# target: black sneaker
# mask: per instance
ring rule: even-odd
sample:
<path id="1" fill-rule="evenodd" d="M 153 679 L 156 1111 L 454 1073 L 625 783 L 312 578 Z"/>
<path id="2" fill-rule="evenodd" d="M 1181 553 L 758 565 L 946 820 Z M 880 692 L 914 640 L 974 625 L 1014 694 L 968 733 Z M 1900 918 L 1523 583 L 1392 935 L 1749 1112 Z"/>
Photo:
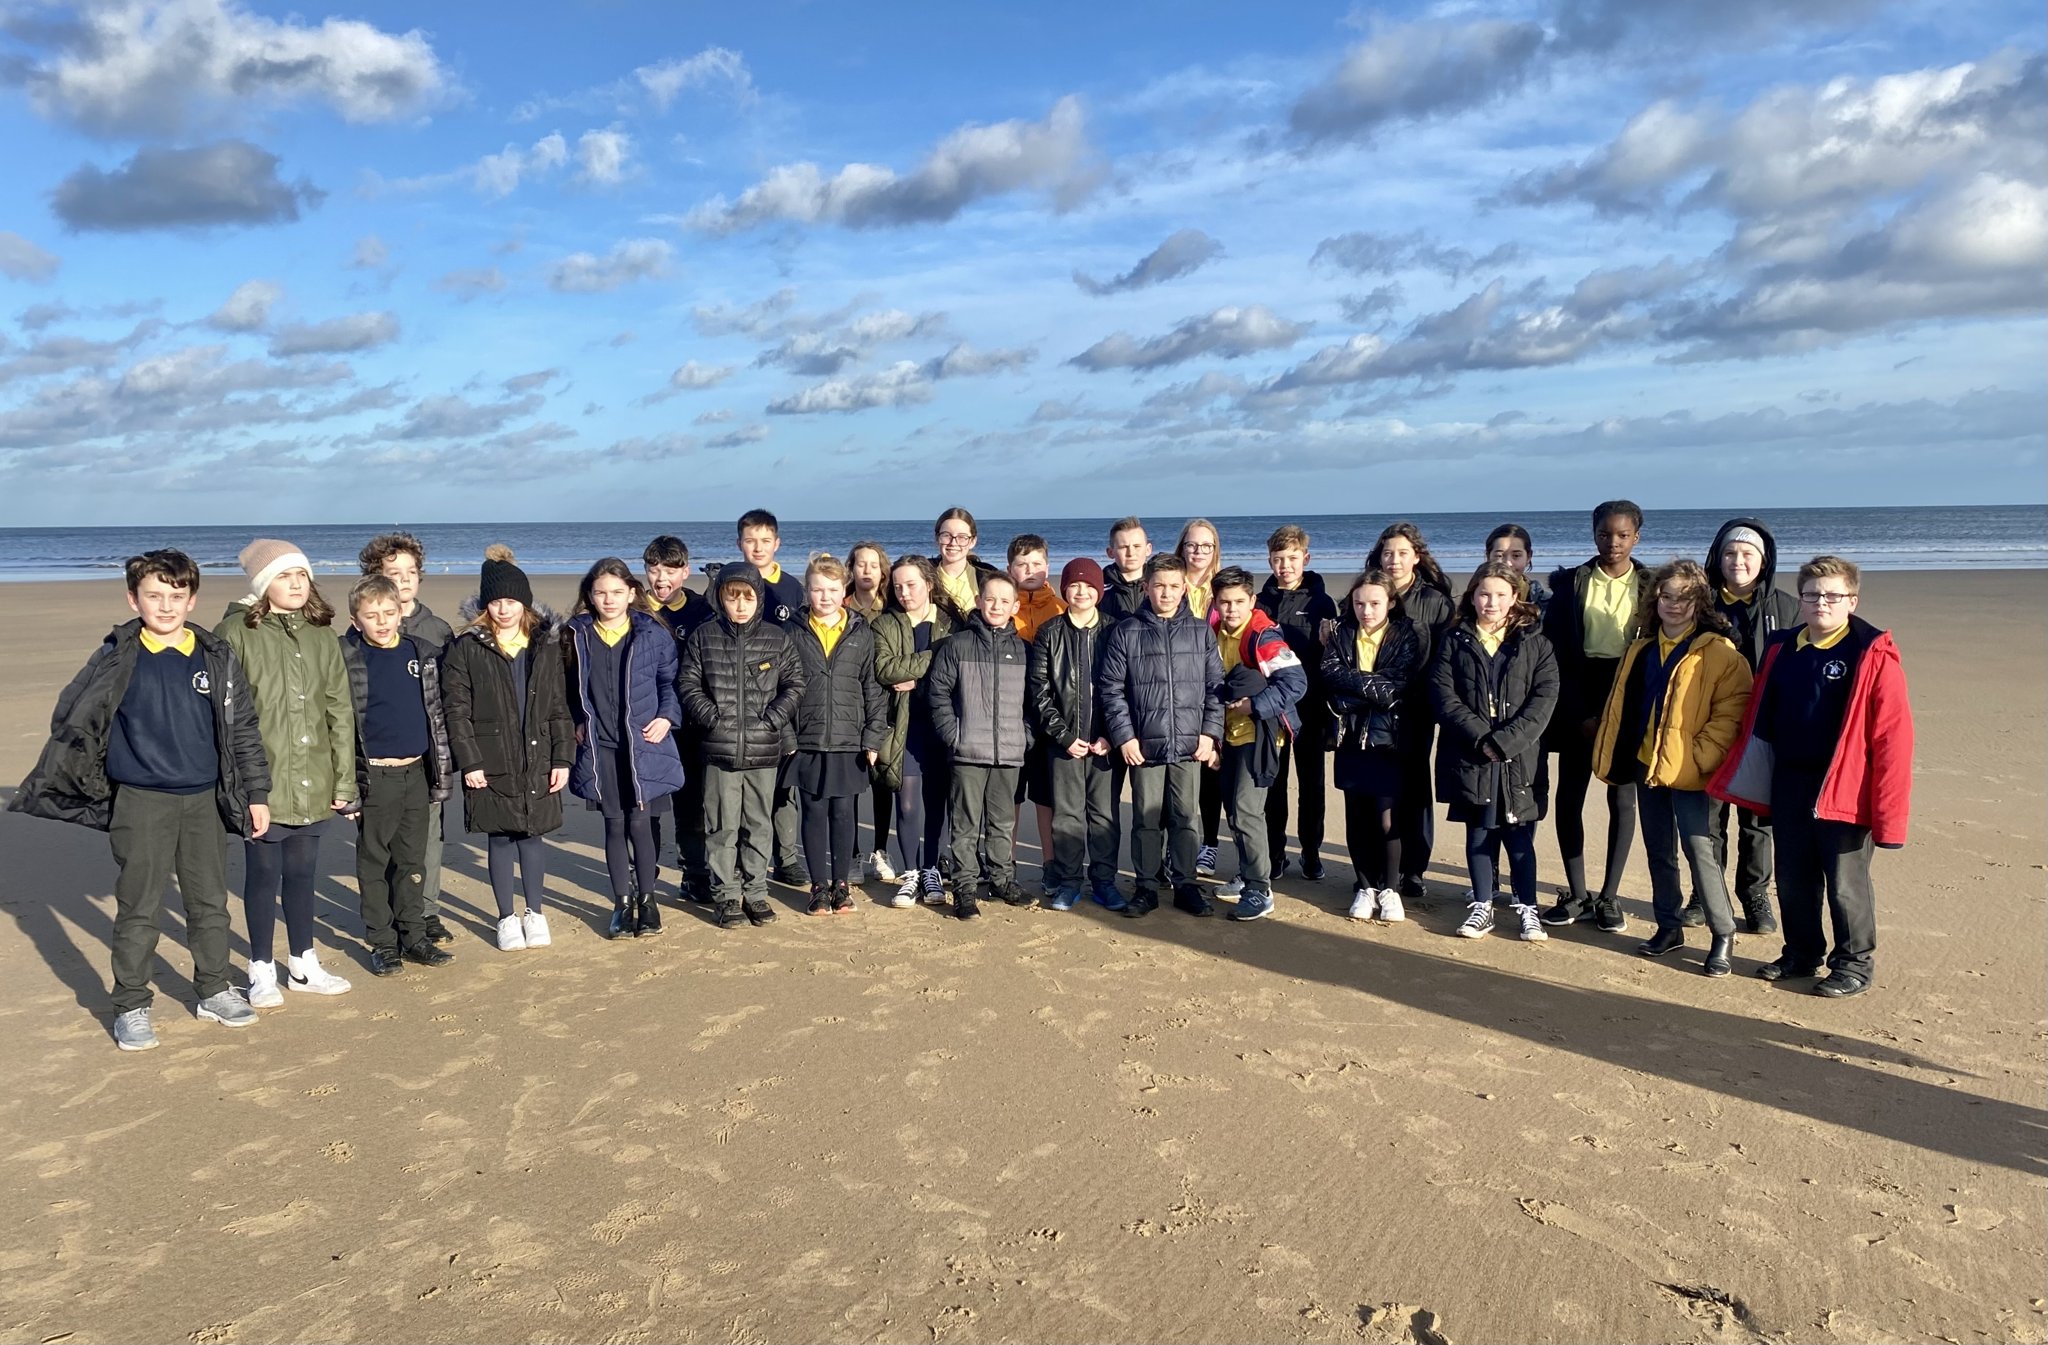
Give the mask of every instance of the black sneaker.
<path id="1" fill-rule="evenodd" d="M 1679 922 L 1682 927 L 1700 927 L 1706 923 L 1706 915 L 1701 898 L 1696 895 L 1683 906 L 1679 914 Z"/>
<path id="2" fill-rule="evenodd" d="M 1594 918 L 1590 907 L 1582 907 L 1574 904 L 1569 900 L 1561 900 L 1540 914 L 1541 923 L 1550 926 L 1566 926 L 1583 921 L 1589 921 Z"/>
<path id="3" fill-rule="evenodd" d="M 422 939 L 404 947 L 401 952 L 402 959 L 422 966 L 435 967 L 445 966 L 454 960 L 454 956 L 426 939 Z"/>
<path id="4" fill-rule="evenodd" d="M 1013 907 L 1026 907 L 1034 904 L 1035 898 L 1029 890 L 1014 883 L 999 890 L 998 894 L 1005 903 Z"/>
<path id="5" fill-rule="evenodd" d="M 778 914 L 766 900 L 743 903 L 742 910 L 747 921 L 756 926 L 763 926 L 775 922 Z"/>
<path id="6" fill-rule="evenodd" d="M 1601 931 L 1611 933 L 1620 933 L 1626 930 L 1628 922 L 1618 899 L 1596 899 L 1593 911 L 1595 921 Z"/>
<path id="7" fill-rule="evenodd" d="M 1301 864 L 1300 873 L 1303 879 L 1311 881 L 1321 881 L 1325 875 L 1325 866 L 1319 858 L 1304 857 Z"/>
<path id="8" fill-rule="evenodd" d="M 1754 974 L 1760 979 L 1773 982 L 1785 979 L 1825 976 L 1829 970 L 1825 965 L 1801 966 L 1782 955 L 1778 958 L 1758 966 Z"/>
<path id="9" fill-rule="evenodd" d="M 1211 902 L 1199 889 L 1187 888 L 1175 893 L 1174 904 L 1176 908 L 1192 916 L 1205 917 L 1213 914 L 1214 908 Z"/>
<path id="10" fill-rule="evenodd" d="M 839 915 L 856 913 L 856 904 L 851 892 L 851 887 L 849 881 L 841 880 L 833 884 L 831 906 L 832 914 Z"/>
<path id="11" fill-rule="evenodd" d="M 443 922 L 438 915 L 429 915 L 424 922 L 425 936 L 434 944 L 451 944 L 455 938 L 454 934 Z"/>
<path id="12" fill-rule="evenodd" d="M 1768 934 L 1777 933 L 1780 927 L 1769 894 L 1754 898 L 1747 898 L 1742 901 L 1745 924 L 1748 932 L 1755 934 Z"/>
<path id="13" fill-rule="evenodd" d="M 970 893 L 956 890 L 954 898 L 954 914 L 961 922 L 980 918 L 982 914 L 977 898 Z"/>
<path id="14" fill-rule="evenodd" d="M 813 884 L 810 888 L 810 898 L 804 913 L 808 916 L 818 917 L 831 915 L 832 903 L 828 888 L 823 884 Z"/>
<path id="15" fill-rule="evenodd" d="M 1845 998 L 1860 994 L 1869 988 L 1869 982 L 1863 977 L 1846 971 L 1836 970 L 1814 986 L 1814 994 L 1831 998 Z"/>
<path id="16" fill-rule="evenodd" d="M 773 881 L 792 887 L 803 888 L 809 886 L 809 875 L 805 869 L 795 864 L 786 864 L 774 869 Z"/>
<path id="17" fill-rule="evenodd" d="M 729 929 L 736 928 L 749 922 L 749 917 L 738 902 L 727 902 L 716 905 L 716 923 L 720 928 Z"/>
<path id="18" fill-rule="evenodd" d="M 1283 855 L 1273 862 L 1271 878 L 1276 881 L 1289 873 L 1291 869 L 1291 861 Z"/>
<path id="19" fill-rule="evenodd" d="M 1130 918 L 1142 918 L 1158 908 L 1159 902 L 1156 893 L 1141 889 L 1128 899 L 1119 912 L 1123 915 Z"/>
<path id="20" fill-rule="evenodd" d="M 1406 901 L 1418 903 L 1426 906 L 1429 902 L 1429 894 L 1421 875 L 1402 875 L 1398 885 L 1398 893 Z"/>
<path id="21" fill-rule="evenodd" d="M 403 970 L 404 964 L 399 951 L 396 947 L 380 947 L 372 950 L 369 956 L 369 968 L 374 976 L 384 977 L 396 974 Z"/>

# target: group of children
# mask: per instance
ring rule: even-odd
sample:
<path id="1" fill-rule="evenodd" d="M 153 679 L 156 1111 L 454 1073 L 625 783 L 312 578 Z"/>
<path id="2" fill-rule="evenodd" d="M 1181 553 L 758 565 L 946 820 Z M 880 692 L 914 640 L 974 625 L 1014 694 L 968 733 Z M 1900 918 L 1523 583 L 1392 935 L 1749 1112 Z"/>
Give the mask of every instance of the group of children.
<path id="1" fill-rule="evenodd" d="M 182 552 L 153 550 L 127 562 L 132 621 L 114 631 L 58 699 L 51 741 L 10 808 L 108 830 L 119 869 L 113 955 L 116 1044 L 131 1051 L 155 1046 L 149 983 L 163 889 L 174 872 L 187 910 L 199 1016 L 241 1027 L 293 991 L 337 996 L 352 987 L 319 963 L 313 886 L 325 833 L 352 821 L 369 970 L 381 976 L 453 960 L 439 906 L 443 803 L 460 789 L 465 829 L 482 834 L 503 951 L 547 946 L 545 837 L 562 825 L 565 790 L 603 815 L 613 938 L 658 936 L 661 816 L 673 812 L 683 896 L 709 903 L 719 927 L 774 921 L 768 880 L 808 884 L 808 915 L 851 914 L 865 872 L 896 884 L 889 905 L 934 904 L 973 920 L 985 899 L 1068 910 L 1084 899 L 1139 919 L 1161 904 L 1208 916 L 1223 818 L 1237 848 L 1231 919 L 1266 917 L 1287 856 L 1290 773 L 1301 877 L 1320 880 L 1326 765 L 1342 795 L 1353 919 L 1398 922 L 1424 890 L 1438 801 L 1466 830 L 1467 938 L 1491 932 L 1503 852 L 1519 936 L 1582 920 L 1622 931 L 1618 883 L 1640 817 L 1657 926 L 1638 951 L 1659 958 L 1707 924 L 1706 975 L 1728 975 L 1739 906 L 1751 933 L 1777 930 L 1768 887 L 1775 876 L 1785 944 L 1761 977 L 1813 977 L 1822 996 L 1859 994 L 1875 974 L 1870 849 L 1904 842 L 1913 732 L 1896 645 L 1857 616 L 1857 567 L 1825 555 L 1800 568 L 1796 598 L 1775 588 L 1776 542 L 1759 519 L 1730 520 L 1706 561 L 1640 565 L 1641 510 L 1614 500 L 1593 511 L 1593 558 L 1533 583 L 1529 533 L 1503 524 L 1458 596 L 1412 523 L 1389 526 L 1339 604 L 1312 568 L 1307 532 L 1288 524 L 1268 538 L 1269 578 L 1223 563 L 1215 525 L 1191 520 L 1173 552 L 1155 554 L 1138 518 L 1112 524 L 1105 559 L 1071 559 L 1053 585 L 1044 538 L 1016 536 L 1000 569 L 978 559 L 973 515 L 951 508 L 935 524 L 935 556 L 889 557 L 872 541 L 784 572 L 776 518 L 757 509 L 738 521 L 741 554 L 697 597 L 681 539 L 654 538 L 638 572 L 616 557 L 590 567 L 566 620 L 547 610 L 507 548 L 489 549 L 457 632 L 417 599 L 424 550 L 409 534 L 383 534 L 364 548 L 343 634 L 296 546 L 258 538 L 240 556 L 250 586 L 211 633 L 191 625 L 201 575 Z M 223 831 L 243 837 L 249 987 L 229 984 Z M 1608 862 L 1597 893 L 1584 875 L 1582 805 L 1594 777 L 1608 786 Z M 1566 880 L 1553 908 L 1537 909 L 1535 827 L 1553 805 Z M 1041 893 L 1017 881 L 1016 821 L 1028 800 L 1039 823 Z M 1116 884 L 1127 792 L 1134 887 Z M 1738 815 L 1735 900 L 1725 882 L 1730 805 Z M 858 849 L 860 799 L 871 805 L 875 849 Z M 281 908 L 289 954 L 281 977 L 272 946 Z"/>

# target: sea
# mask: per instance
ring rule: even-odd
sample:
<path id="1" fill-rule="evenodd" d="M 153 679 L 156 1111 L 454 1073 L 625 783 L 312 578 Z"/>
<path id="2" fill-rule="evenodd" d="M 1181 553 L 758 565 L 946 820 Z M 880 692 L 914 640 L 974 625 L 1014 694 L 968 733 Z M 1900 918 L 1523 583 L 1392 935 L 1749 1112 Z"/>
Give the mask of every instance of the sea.
<path id="1" fill-rule="evenodd" d="M 185 550 L 209 575 L 237 573 L 237 553 L 255 535 L 281 536 L 301 547 L 319 574 L 356 574 L 358 549 L 376 532 L 402 528 L 423 541 L 429 574 L 473 573 L 489 544 L 507 543 L 531 574 L 580 574 L 598 558 L 617 555 L 635 564 L 649 538 L 667 532 L 685 539 L 697 567 L 737 559 L 734 524 L 721 521 L 419 523 L 396 520 L 348 525 L 279 525 L 255 531 L 247 527 L 0 528 L 0 581 L 84 580 L 118 575 L 127 556 L 156 547 Z M 1778 539 L 1781 573 L 1815 554 L 1837 553 L 1873 570 L 2048 568 L 2048 505 L 1796 508 L 1760 511 Z M 1537 570 L 1583 561 L 1591 551 L 1590 520 L 1585 511 L 1521 513 L 1424 513 L 1409 515 L 1448 574 L 1467 572 L 1481 560 L 1485 536 L 1499 523 L 1518 522 L 1533 535 Z M 1390 518 L 1383 514 L 1213 516 L 1227 562 L 1243 564 L 1263 578 L 1267 536 L 1282 523 L 1295 522 L 1311 533 L 1312 567 L 1333 578 L 1356 572 Z M 932 554 L 933 538 L 930 520 L 784 520 L 782 557 L 792 567 L 821 549 L 843 556 L 856 541 L 874 541 L 892 557 L 913 551 Z M 1010 537 L 1030 531 L 1046 538 L 1055 570 L 1072 556 L 1103 557 L 1110 518 L 983 518 L 978 553 L 1000 565 Z M 1650 564 L 1681 556 L 1701 559 L 1729 510 L 1650 510 L 1637 556 Z M 1172 548 L 1183 519 L 1147 519 L 1155 548 Z"/>

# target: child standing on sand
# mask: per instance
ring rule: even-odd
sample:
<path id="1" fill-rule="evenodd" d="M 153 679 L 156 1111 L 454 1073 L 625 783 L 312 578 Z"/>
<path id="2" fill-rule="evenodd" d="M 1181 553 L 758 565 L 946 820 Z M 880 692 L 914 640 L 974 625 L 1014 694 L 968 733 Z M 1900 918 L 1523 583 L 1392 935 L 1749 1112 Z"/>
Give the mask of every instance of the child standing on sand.
<path id="1" fill-rule="evenodd" d="M 497 944 L 504 951 L 548 946 L 552 939 L 543 908 L 546 867 L 545 835 L 562 826 L 561 792 L 567 785 L 575 750 L 575 732 L 567 704 L 561 646 L 534 607 L 532 586 L 506 546 L 495 545 L 487 549 L 480 576 L 480 614 L 451 644 L 443 665 L 446 716 L 455 763 L 462 775 L 467 830 L 486 833 L 487 867 L 499 916 Z M 515 913 L 514 876 L 522 887 L 527 911 Z"/>
<path id="2" fill-rule="evenodd" d="M 273 936 L 280 901 L 285 917 L 289 955 L 287 982 L 294 991 L 325 995 L 346 994 L 351 982 L 322 968 L 315 945 L 315 884 L 320 841 L 357 797 L 355 766 L 356 727 L 349 683 L 330 607 L 316 588 L 306 556 L 290 542 L 258 538 L 239 557 L 250 582 L 250 594 L 229 606 L 215 633 L 233 647 L 247 671 L 272 779 L 271 825 L 262 836 L 245 841 L 244 905 L 250 949 L 250 1003 L 257 1008 L 281 1006 L 284 1001 L 273 957 Z"/>
<path id="3" fill-rule="evenodd" d="M 822 552 L 809 563 L 805 576 L 808 606 L 791 636 L 803 666 L 804 696 L 797 713 L 797 752 L 792 772 L 799 795 L 805 856 L 810 878 L 809 915 L 852 914 L 857 909 L 851 892 L 859 797 L 870 790 L 869 774 L 888 732 L 887 695 L 875 676 L 875 637 L 866 619 L 846 606 L 847 569 L 835 558 Z"/>
<path id="4" fill-rule="evenodd" d="M 889 607 L 891 566 L 888 555 L 879 543 L 864 539 L 850 547 L 846 561 L 848 584 L 846 606 L 864 619 L 872 630 Z M 888 856 L 894 788 L 886 783 L 879 771 L 872 771 L 869 794 L 874 846 L 864 857 L 857 853 L 852 869 L 852 881 L 861 883 L 870 877 L 881 883 L 896 884 L 900 879 Z"/>
<path id="5" fill-rule="evenodd" d="M 1403 899 L 1397 886 L 1401 868 L 1401 839 L 1397 825 L 1403 780 L 1402 735 L 1412 731 L 1407 711 L 1424 670 L 1424 638 L 1402 610 L 1391 579 L 1383 570 L 1369 569 L 1355 579 L 1345 601 L 1345 615 L 1323 653 L 1323 680 L 1340 733 L 1333 763 L 1334 782 L 1345 798 L 1346 843 L 1354 874 L 1354 891 L 1348 914 L 1350 919 L 1398 922 L 1405 918 Z"/>

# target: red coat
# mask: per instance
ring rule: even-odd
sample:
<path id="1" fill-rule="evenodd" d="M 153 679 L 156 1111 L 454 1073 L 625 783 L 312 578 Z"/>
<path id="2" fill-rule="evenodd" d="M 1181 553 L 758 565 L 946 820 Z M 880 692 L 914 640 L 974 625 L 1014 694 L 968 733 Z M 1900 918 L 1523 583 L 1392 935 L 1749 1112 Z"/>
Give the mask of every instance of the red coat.
<path id="1" fill-rule="evenodd" d="M 1841 731 L 1817 801 L 1815 817 L 1869 828 L 1876 845 L 1895 848 L 1905 843 L 1909 820 L 1914 727 L 1901 660 L 1892 636 L 1854 617 L 1848 637 L 1861 651 Z M 1709 784 L 1709 794 L 1768 818 L 1774 754 L 1754 737 L 1754 722 L 1785 641 L 1797 639 L 1797 628 L 1772 642 L 1766 652 L 1736 744 Z"/>

